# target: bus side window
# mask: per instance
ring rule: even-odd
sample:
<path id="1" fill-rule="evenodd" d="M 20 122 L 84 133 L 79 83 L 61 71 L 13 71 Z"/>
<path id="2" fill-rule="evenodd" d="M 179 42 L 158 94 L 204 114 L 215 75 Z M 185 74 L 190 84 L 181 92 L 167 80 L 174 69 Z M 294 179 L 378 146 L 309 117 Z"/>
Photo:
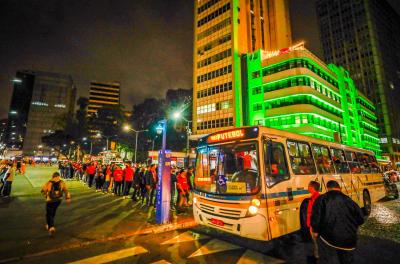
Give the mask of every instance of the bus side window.
<path id="1" fill-rule="evenodd" d="M 358 159 L 362 174 L 363 173 L 371 173 L 371 167 L 369 163 L 369 155 L 362 153 L 357 153 L 357 159 Z"/>
<path id="2" fill-rule="evenodd" d="M 319 174 L 328 174 L 335 173 L 334 165 L 333 165 L 331 157 L 329 153 L 329 151 L 328 147 L 313 144 L 312 147 L 313 156 L 318 169 Z"/>
<path id="3" fill-rule="evenodd" d="M 349 173 L 350 171 L 348 163 L 346 162 L 345 155 L 343 150 L 331 148 L 331 154 L 334 165 L 335 168 L 337 173 Z"/>
<path id="4" fill-rule="evenodd" d="M 289 178 L 287 163 L 285 156 L 285 151 L 284 147 L 282 143 L 275 142 L 271 142 L 271 145 L 266 142 L 264 145 L 264 152 L 266 172 L 267 181 L 267 185 L 270 187 L 275 184 L 282 181 L 288 180 Z M 267 149 L 270 145 L 271 149 Z"/>
<path id="5" fill-rule="evenodd" d="M 315 174 L 316 170 L 314 162 L 312 156 L 310 146 L 306 143 L 290 141 L 287 141 L 287 147 L 288 145 L 290 159 L 293 172 L 297 175 L 306 175 Z"/>
<path id="6" fill-rule="evenodd" d="M 345 151 L 346 159 L 350 167 L 351 173 L 352 173 L 356 174 L 361 173 L 361 168 L 359 163 L 355 152 L 347 151 Z"/>
<path id="7" fill-rule="evenodd" d="M 371 169 L 371 173 L 380 173 L 381 171 L 375 156 L 368 155 L 369 159 L 369 162 L 368 160 Z"/>

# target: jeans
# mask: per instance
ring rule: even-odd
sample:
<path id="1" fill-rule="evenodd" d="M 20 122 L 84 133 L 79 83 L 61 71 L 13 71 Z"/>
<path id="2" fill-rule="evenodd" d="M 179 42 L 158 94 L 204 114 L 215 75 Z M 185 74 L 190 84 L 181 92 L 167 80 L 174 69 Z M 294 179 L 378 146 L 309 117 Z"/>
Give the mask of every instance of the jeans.
<path id="1" fill-rule="evenodd" d="M 103 192 L 108 192 L 108 189 L 110 185 L 110 181 L 105 181 L 105 182 L 103 186 Z"/>
<path id="2" fill-rule="evenodd" d="M 325 264 L 334 264 L 338 263 L 343 264 L 349 264 L 354 263 L 354 250 L 346 251 L 348 250 L 341 250 L 331 247 L 328 245 L 318 237 L 317 240 L 318 245 L 319 261 L 318 263 Z"/>
<path id="3" fill-rule="evenodd" d="M 102 181 L 103 181 L 101 177 L 96 177 L 95 180 L 96 186 L 96 190 L 101 190 L 102 185 Z"/>
<path id="4" fill-rule="evenodd" d="M 124 188 L 124 196 L 128 196 L 130 191 L 130 189 L 132 186 L 132 181 L 125 181 Z"/>
<path id="5" fill-rule="evenodd" d="M 114 184 L 114 194 L 118 195 L 119 196 L 121 195 L 122 183 L 121 181 L 115 181 Z"/>
<path id="6" fill-rule="evenodd" d="M 61 202 L 61 200 L 57 201 L 51 202 L 47 202 L 46 205 L 46 219 L 48 227 L 49 228 L 54 227 L 54 220 L 56 213 L 56 211 Z"/>

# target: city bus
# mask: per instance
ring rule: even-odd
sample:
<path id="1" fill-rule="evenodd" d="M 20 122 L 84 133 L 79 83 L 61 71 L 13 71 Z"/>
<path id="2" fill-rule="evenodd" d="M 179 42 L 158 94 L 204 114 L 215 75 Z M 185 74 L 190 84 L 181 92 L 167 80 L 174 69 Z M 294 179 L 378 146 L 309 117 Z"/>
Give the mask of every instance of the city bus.
<path id="1" fill-rule="evenodd" d="M 336 180 L 341 186 L 343 192 L 350 197 L 362 208 L 366 215 L 370 214 L 372 203 L 381 199 L 385 196 L 385 192 L 382 175 L 373 152 L 336 143 L 275 129 L 257 126 L 232 129 L 211 134 L 200 139 L 197 153 L 194 183 L 193 210 L 195 221 L 199 224 L 248 238 L 267 241 L 299 230 L 302 226 L 302 217 L 306 214 L 304 205 L 309 197 L 308 185 L 311 180 L 320 182 L 322 193 L 326 192 L 326 183 L 330 180 Z"/>

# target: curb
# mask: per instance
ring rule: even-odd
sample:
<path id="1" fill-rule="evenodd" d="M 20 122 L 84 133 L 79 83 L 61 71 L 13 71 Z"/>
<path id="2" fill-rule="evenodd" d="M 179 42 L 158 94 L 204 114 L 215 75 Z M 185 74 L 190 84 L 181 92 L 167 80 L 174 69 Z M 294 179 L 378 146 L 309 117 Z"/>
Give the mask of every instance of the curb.
<path id="1" fill-rule="evenodd" d="M 184 229 L 193 227 L 197 226 L 194 220 L 190 220 L 182 223 L 175 223 L 162 225 L 148 228 L 128 233 L 115 236 L 102 238 L 84 242 L 77 243 L 72 245 L 61 247 L 55 249 L 40 251 L 42 252 L 33 253 L 18 257 L 14 257 L 6 259 L 0 260 L 0 264 L 24 260 L 30 258 L 43 256 L 67 250 L 79 248 L 87 246 L 98 243 L 102 243 L 117 240 L 121 240 L 140 235 L 155 234 L 163 233 L 175 230 Z"/>

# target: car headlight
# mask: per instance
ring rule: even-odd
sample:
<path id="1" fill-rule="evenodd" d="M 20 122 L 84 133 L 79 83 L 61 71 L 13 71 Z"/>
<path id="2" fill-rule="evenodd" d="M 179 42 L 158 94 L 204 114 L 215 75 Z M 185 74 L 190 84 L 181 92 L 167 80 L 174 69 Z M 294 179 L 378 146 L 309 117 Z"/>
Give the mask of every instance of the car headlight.
<path id="1" fill-rule="evenodd" d="M 248 212 L 252 215 L 253 215 L 257 214 L 258 210 L 258 207 L 257 207 L 253 205 L 251 205 L 250 207 L 249 205 Z"/>
<path id="2" fill-rule="evenodd" d="M 193 204 L 196 204 L 197 202 L 197 197 L 194 197 L 193 200 Z"/>

